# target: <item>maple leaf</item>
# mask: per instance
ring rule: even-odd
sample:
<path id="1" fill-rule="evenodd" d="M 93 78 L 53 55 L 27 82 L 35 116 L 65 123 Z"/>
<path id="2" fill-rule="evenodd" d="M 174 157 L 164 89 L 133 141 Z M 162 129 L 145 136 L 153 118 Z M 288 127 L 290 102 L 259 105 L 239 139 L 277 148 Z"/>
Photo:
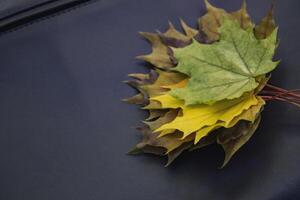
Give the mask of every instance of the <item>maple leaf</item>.
<path id="1" fill-rule="evenodd" d="M 223 18 L 227 17 L 238 21 L 240 25 L 241 28 L 246 29 L 253 27 L 253 24 L 247 11 L 246 4 L 245 0 L 240 10 L 230 13 L 229 13 L 223 9 L 217 8 L 210 4 L 209 1 L 205 0 L 205 4 L 206 6 L 207 12 L 205 15 L 198 19 L 199 30 L 200 28 L 206 36 L 208 41 L 206 42 L 213 42 L 218 40 L 220 36 L 219 28 L 220 28 L 223 23 Z"/>
<path id="2" fill-rule="evenodd" d="M 234 120 L 234 118 L 242 114 L 244 110 L 248 110 L 251 106 L 258 105 L 260 101 L 263 102 L 263 100 L 257 98 L 253 95 L 251 95 L 237 99 L 218 102 L 213 105 L 204 105 L 204 104 L 192 106 L 185 106 L 183 101 L 177 99 L 167 94 L 152 98 L 152 99 L 160 102 L 162 108 L 174 108 L 172 109 L 181 108 L 182 110 L 182 116 L 178 116 L 172 121 L 163 125 L 154 131 L 161 131 L 170 129 L 172 130 L 176 129 L 183 132 L 183 139 L 196 131 L 199 131 L 195 134 L 199 134 L 203 137 L 216 128 L 222 127 L 232 127 L 239 120 Z M 196 143 L 202 138 L 198 136 L 198 139 L 194 142 Z M 261 106 L 265 103 L 260 103 L 260 108 Z M 233 120 L 235 123 L 232 123 Z"/>
<path id="3" fill-rule="evenodd" d="M 276 28 L 276 24 L 274 18 L 274 4 L 272 3 L 271 7 L 268 13 L 267 14 L 261 21 L 257 26 L 256 24 L 254 31 L 256 38 L 260 39 L 264 39 L 268 37 Z"/>
<path id="4" fill-rule="evenodd" d="M 150 84 L 149 87 L 156 88 L 164 89 L 167 91 L 169 91 L 170 87 L 169 89 L 168 86 L 174 85 L 179 83 L 187 79 L 187 76 L 183 74 L 176 72 L 168 72 L 160 70 L 156 70 L 156 71 L 158 75 L 157 79 L 153 82 L 155 83 Z M 151 97 L 151 94 L 150 95 Z"/>
<path id="5" fill-rule="evenodd" d="M 124 102 L 133 104 L 142 105 L 147 105 L 149 102 L 149 96 L 147 93 L 147 91 L 145 91 L 140 87 L 147 84 L 153 84 L 157 78 L 158 75 L 156 71 L 152 70 L 149 74 L 143 74 L 139 73 L 131 74 L 127 75 L 130 77 L 135 79 L 134 80 L 126 81 L 123 82 L 134 88 L 139 92 L 138 94 L 133 96 L 133 97 L 123 99 Z"/>
<path id="6" fill-rule="evenodd" d="M 175 56 L 179 63 L 174 70 L 184 73 L 191 77 L 186 88 L 174 89 L 170 93 L 177 98 L 183 99 L 187 105 L 206 103 L 211 104 L 224 99 L 232 99 L 240 97 L 241 95 L 254 89 L 258 86 L 256 78 L 271 71 L 277 66 L 278 62 L 273 62 L 272 60 L 276 46 L 277 38 L 277 29 L 267 38 L 263 40 L 256 39 L 252 30 L 243 30 L 235 20 L 225 19 L 220 29 L 221 37 L 220 41 L 209 45 L 199 43 L 194 40 L 192 44 L 184 48 L 173 49 Z"/>
<path id="7" fill-rule="evenodd" d="M 161 40 L 160 36 L 158 34 L 152 33 L 140 32 L 140 35 L 149 41 L 152 45 L 152 53 L 148 55 L 146 55 L 138 56 L 137 59 L 140 59 L 146 61 L 159 68 L 170 68 L 174 66 L 174 65 L 171 60 L 169 55 L 170 50 L 166 45 L 165 46 Z"/>
<path id="8" fill-rule="evenodd" d="M 165 137 L 158 137 L 157 133 L 153 133 L 153 130 L 168 122 L 173 120 L 177 115 L 179 109 L 149 109 L 149 116 L 144 122 L 147 126 L 140 128 L 138 128 L 143 134 L 142 142 L 135 146 L 135 148 L 130 151 L 130 154 L 145 153 L 149 153 L 159 155 L 167 155 L 168 159 L 166 166 L 170 165 L 179 155 L 191 145 L 193 144 L 192 139 L 193 141 L 194 135 L 184 140 L 181 140 L 182 135 L 174 130 L 168 132 L 173 134 Z M 155 96 L 161 92 L 169 91 L 171 87 L 176 85 L 186 79 L 186 75 L 175 72 L 165 71 L 156 69 L 149 74 L 129 74 L 129 77 L 136 79 L 134 80 L 125 82 L 133 87 L 137 89 L 140 93 L 130 98 L 124 100 L 128 103 L 132 103 L 142 105 L 146 105 L 144 101 L 146 100 L 149 101 L 148 97 Z M 134 100 L 139 100 L 137 97 L 141 98 L 141 102 Z"/>
<path id="9" fill-rule="evenodd" d="M 191 39 L 192 38 L 193 38 L 198 34 L 198 30 L 195 29 L 187 25 L 185 21 L 182 19 L 180 19 L 180 22 L 183 29 L 187 37 Z"/>
<path id="10" fill-rule="evenodd" d="M 190 27 L 181 19 L 181 23 L 182 27 L 186 34 L 185 35 L 176 30 L 172 23 L 169 23 L 169 29 L 164 33 L 154 33 L 140 32 L 141 36 L 142 36 L 150 42 L 152 46 L 152 53 L 148 55 L 138 56 L 137 58 L 148 62 L 158 68 L 167 69 L 175 66 L 176 61 L 173 56 L 168 44 L 172 45 L 174 47 L 178 47 L 189 44 L 187 42 L 192 38 L 198 34 L 198 30 L 194 29 Z M 162 84 L 165 85 L 171 84 L 176 81 L 186 77 L 184 74 L 171 72 L 162 71 L 156 69 L 155 71 L 151 70 L 150 74 L 130 74 L 128 76 L 137 80 L 131 81 L 127 81 L 125 82 L 139 91 L 140 93 L 132 97 L 122 100 L 125 102 L 144 106 L 149 103 L 149 97 L 153 96 L 166 91 L 160 87 Z"/>
<path id="11" fill-rule="evenodd" d="M 144 136 L 142 142 L 136 145 L 136 149 L 133 150 L 134 152 L 137 149 L 144 150 L 142 149 L 146 146 L 159 147 L 166 149 L 165 150 L 163 154 L 167 154 L 172 151 L 174 150 L 184 143 L 189 142 L 193 140 L 193 137 L 191 136 L 184 139 L 182 139 L 182 134 L 178 132 L 162 137 L 158 137 L 158 133 L 155 133 L 150 130 L 149 127 L 141 127 L 139 128 L 138 128 L 142 133 Z"/>
<path id="12" fill-rule="evenodd" d="M 235 126 L 231 128 L 227 129 L 223 129 L 221 133 L 219 134 L 217 138 L 217 142 L 222 146 L 225 152 L 225 158 L 222 167 L 224 167 L 229 161 L 236 152 L 251 138 L 258 126 L 262 117 L 258 116 L 254 123 L 250 123 L 245 121 L 241 121 Z"/>
<path id="13" fill-rule="evenodd" d="M 147 55 L 145 55 L 137 56 L 137 59 L 143 60 L 148 62 L 155 66 L 155 67 L 163 69 L 167 69 L 171 68 L 175 66 L 174 62 L 172 59 L 172 52 L 169 47 L 169 46 L 178 47 L 182 47 L 187 45 L 190 43 L 191 39 L 195 33 L 196 30 L 193 29 L 189 27 L 182 20 L 182 24 L 183 28 L 187 33 L 187 35 L 185 35 L 176 30 L 172 23 L 170 21 L 168 30 L 164 33 L 154 33 L 140 32 L 140 35 L 150 42 L 152 46 L 152 53 Z"/>
<path id="14" fill-rule="evenodd" d="M 166 110 L 157 110 L 151 109 L 153 110 L 149 110 L 149 116 L 144 120 L 147 121 L 152 121 L 161 117 L 165 114 L 166 114 Z"/>
<path id="15" fill-rule="evenodd" d="M 235 117 L 231 120 L 229 124 L 226 124 L 226 122 L 217 122 L 216 124 L 209 126 L 203 128 L 197 131 L 196 130 L 194 143 L 196 144 L 204 137 L 211 133 L 212 131 L 222 127 L 229 128 L 233 127 L 238 123 L 241 121 L 246 121 L 251 122 L 253 123 L 257 118 L 263 108 L 265 101 L 259 97 L 258 96 L 258 101 L 257 105 L 254 105 L 252 106 L 248 109 L 244 110 L 241 114 Z"/>
<path id="16" fill-rule="evenodd" d="M 135 79 L 136 80 L 125 81 L 125 84 L 126 83 L 134 88 L 140 92 L 136 95 L 132 97 L 124 99 L 123 100 L 124 102 L 141 105 L 147 105 L 149 102 L 149 97 L 157 96 L 166 92 L 170 90 L 169 89 L 163 86 L 168 85 L 170 85 L 175 84 L 181 81 L 186 79 L 186 76 L 183 74 L 175 72 L 167 72 L 156 69 L 157 70 L 153 70 L 148 74 L 138 74 L 140 73 L 133 74 L 129 74 L 128 76 Z"/>
<path id="17" fill-rule="evenodd" d="M 166 113 L 155 120 L 153 121 L 144 121 L 145 124 L 148 125 L 149 128 L 153 131 L 160 127 L 163 123 L 164 124 L 168 123 L 172 121 L 176 118 L 178 114 L 178 110 L 176 109 L 170 109 L 170 110 L 166 112 Z"/>
<path id="18" fill-rule="evenodd" d="M 170 165 L 182 152 L 186 150 L 191 148 L 193 146 L 193 142 L 186 142 L 184 143 L 180 146 L 167 154 L 168 158 L 168 162 L 167 163 L 165 166 L 166 167 Z"/>
<path id="19" fill-rule="evenodd" d="M 217 137 L 219 133 L 218 131 L 214 131 L 212 132 L 201 138 L 201 139 L 198 143 L 193 145 L 189 150 L 190 151 L 192 151 L 200 149 L 213 144 L 217 142 Z"/>
<path id="20" fill-rule="evenodd" d="M 182 33 L 176 30 L 176 29 L 172 23 L 170 21 L 169 23 L 169 29 L 164 33 L 159 33 L 160 36 L 163 43 L 168 46 L 179 47 L 183 47 L 189 45 L 191 42 L 191 38 L 193 37 L 189 37 L 189 36 Z M 171 51 L 170 55 L 172 53 Z M 184 25 L 183 23 L 182 25 Z M 186 26 L 185 28 L 187 28 Z"/>
<path id="21" fill-rule="evenodd" d="M 167 155 L 168 157 L 168 161 L 166 165 L 167 166 L 171 164 L 185 149 L 189 148 L 192 144 L 193 136 L 188 137 L 184 139 L 181 139 L 182 135 L 181 133 L 177 132 L 173 133 L 173 134 L 162 137 L 158 137 L 159 133 L 153 133 L 149 127 L 145 126 L 146 127 L 139 127 L 138 130 L 143 133 L 143 138 L 141 142 L 136 145 L 128 154 L 149 153 L 159 155 L 164 156 L 162 155 Z"/>

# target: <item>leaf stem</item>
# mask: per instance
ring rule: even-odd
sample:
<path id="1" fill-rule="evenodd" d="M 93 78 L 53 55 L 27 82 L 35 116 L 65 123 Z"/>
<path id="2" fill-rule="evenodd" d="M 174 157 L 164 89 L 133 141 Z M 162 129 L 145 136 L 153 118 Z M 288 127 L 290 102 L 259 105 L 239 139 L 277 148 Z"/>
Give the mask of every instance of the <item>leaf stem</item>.
<path id="1" fill-rule="evenodd" d="M 276 91 L 284 93 L 288 93 L 292 96 L 294 96 L 298 98 L 300 98 L 300 94 L 298 94 L 294 93 L 300 90 L 300 89 L 292 90 L 289 91 L 279 87 L 268 84 L 267 83 L 265 87 L 273 90 Z"/>
<path id="2" fill-rule="evenodd" d="M 298 107 L 300 107 L 300 93 L 299 95 L 300 89 L 291 90 L 287 90 L 279 87 L 268 84 L 266 84 L 265 88 L 260 92 L 260 96 L 265 100 L 267 101 L 274 100 L 290 103 L 297 106 Z"/>

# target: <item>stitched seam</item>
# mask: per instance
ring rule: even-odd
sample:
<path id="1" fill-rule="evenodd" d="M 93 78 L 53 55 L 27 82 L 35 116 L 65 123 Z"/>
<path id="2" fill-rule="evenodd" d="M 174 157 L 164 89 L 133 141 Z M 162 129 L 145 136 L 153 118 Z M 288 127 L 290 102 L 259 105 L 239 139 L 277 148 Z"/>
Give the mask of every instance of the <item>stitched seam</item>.
<path id="1" fill-rule="evenodd" d="M 9 11 L 4 12 L 2 13 L 4 14 L 0 15 L 0 19 L 6 18 L 8 16 L 12 15 L 17 12 L 19 12 L 23 10 L 29 9 L 37 5 L 38 4 L 43 4 L 48 2 L 50 0 L 45 0 L 42 2 L 38 2 L 40 3 L 33 2 L 28 5 L 25 6 L 25 5 L 22 6 L 18 8 L 18 7 L 10 9 Z"/>
<path id="2" fill-rule="evenodd" d="M 98 2 L 100 0 L 90 0 L 86 2 L 85 2 L 69 8 L 56 12 L 47 16 L 46 16 L 32 20 L 32 21 L 21 25 L 3 32 L 1 34 L 0 32 L 0 37 L 10 33 L 12 33 L 16 31 L 21 30 L 25 28 L 30 27 L 30 26 L 43 21 L 49 20 L 56 17 L 60 16 L 64 14 L 70 13 L 72 11 L 76 10 L 80 8 L 82 8 L 91 4 L 94 3 Z"/>

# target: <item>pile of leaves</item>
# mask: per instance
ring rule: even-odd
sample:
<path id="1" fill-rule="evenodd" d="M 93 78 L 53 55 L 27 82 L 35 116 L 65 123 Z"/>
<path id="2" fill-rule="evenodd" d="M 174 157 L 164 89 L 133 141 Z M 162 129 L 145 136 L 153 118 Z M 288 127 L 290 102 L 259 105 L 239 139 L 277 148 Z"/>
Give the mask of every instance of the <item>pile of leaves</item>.
<path id="1" fill-rule="evenodd" d="M 259 125 L 263 108 L 266 100 L 278 100 L 287 101 L 299 105 L 299 100 L 297 93 L 284 90 L 268 84 L 270 72 L 275 69 L 278 64 L 273 58 L 277 45 L 277 29 L 273 17 L 273 5 L 262 21 L 255 25 L 247 12 L 245 1 L 239 10 L 231 13 L 213 6 L 206 0 L 204 1 L 208 12 L 198 20 L 198 28 L 194 29 L 181 20 L 181 25 L 184 33 L 179 32 L 170 22 L 168 30 L 164 33 L 152 33 L 140 32 L 141 36 L 148 40 L 152 46 L 152 54 L 137 57 L 151 64 L 152 68 L 149 74 L 128 74 L 133 79 L 125 82 L 138 90 L 138 94 L 125 100 L 126 102 L 139 105 L 149 112 L 149 117 L 143 121 L 144 125 L 138 128 L 143 135 L 142 141 L 136 145 L 130 153 L 148 153 L 168 156 L 168 165 L 185 150 L 195 150 L 214 143 L 220 144 L 225 152 L 225 158 L 222 166 L 226 165 L 231 158 L 251 137 Z"/>

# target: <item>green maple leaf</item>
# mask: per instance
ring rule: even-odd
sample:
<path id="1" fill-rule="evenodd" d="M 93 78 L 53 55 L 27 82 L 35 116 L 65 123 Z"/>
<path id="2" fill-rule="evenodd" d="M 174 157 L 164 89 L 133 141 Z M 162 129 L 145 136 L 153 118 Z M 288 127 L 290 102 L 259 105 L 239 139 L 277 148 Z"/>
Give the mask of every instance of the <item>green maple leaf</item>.
<path id="1" fill-rule="evenodd" d="M 224 18 L 224 22 L 220 28 L 220 40 L 212 44 L 202 44 L 194 40 L 190 45 L 184 48 L 173 48 L 174 54 L 178 62 L 177 67 L 173 69 L 187 75 L 190 77 L 187 87 L 172 90 L 170 94 L 177 98 L 185 100 L 186 105 L 199 104 L 212 104 L 220 100 L 237 98 L 241 96 L 246 92 L 252 91 L 259 85 L 256 78 L 273 70 L 279 63 L 272 61 L 275 50 L 277 46 L 277 29 L 274 30 L 270 36 L 262 40 L 256 39 L 252 27 L 246 30 L 242 29 L 237 21 L 228 18 Z"/>

